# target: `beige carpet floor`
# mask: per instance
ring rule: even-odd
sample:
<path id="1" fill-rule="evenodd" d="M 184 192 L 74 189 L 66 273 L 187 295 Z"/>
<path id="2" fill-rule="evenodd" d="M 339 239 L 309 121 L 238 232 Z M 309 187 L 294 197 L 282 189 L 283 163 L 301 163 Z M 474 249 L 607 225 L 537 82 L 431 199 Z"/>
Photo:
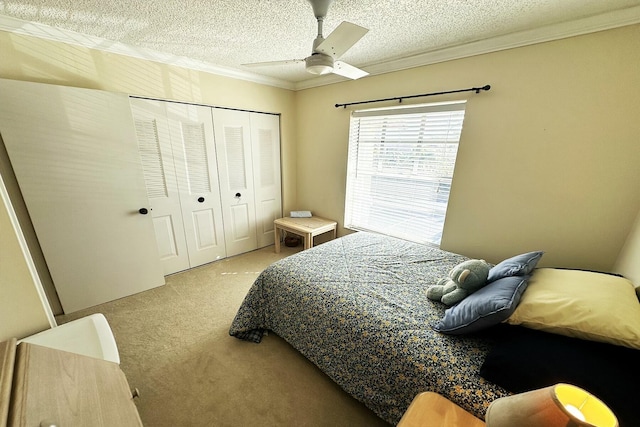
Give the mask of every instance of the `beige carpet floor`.
<path id="1" fill-rule="evenodd" d="M 78 312 L 57 317 L 60 324 L 93 313 L 102 312 L 109 321 L 118 345 L 122 368 L 131 386 L 139 389 L 140 395 L 136 402 L 143 424 L 149 426 L 389 426 L 363 405 L 348 395 L 310 362 L 278 336 L 271 334 L 258 344 L 241 341 L 228 335 L 228 328 L 240 304 L 259 272 L 271 263 L 300 249 L 283 247 L 282 254 L 276 254 L 271 246 L 262 249 L 209 264 L 167 277 L 164 286 Z"/>

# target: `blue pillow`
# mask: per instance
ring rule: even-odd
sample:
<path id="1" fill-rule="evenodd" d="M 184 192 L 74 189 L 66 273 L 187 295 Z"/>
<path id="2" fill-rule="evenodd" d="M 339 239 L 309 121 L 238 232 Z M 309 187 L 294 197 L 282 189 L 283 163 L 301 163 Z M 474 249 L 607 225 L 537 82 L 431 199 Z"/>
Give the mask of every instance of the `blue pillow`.
<path id="1" fill-rule="evenodd" d="M 490 269 L 487 282 L 492 282 L 504 277 L 515 276 L 521 276 L 530 274 L 533 270 L 544 253 L 543 251 L 535 251 L 527 253 L 521 254 L 507 259 L 501 262 Z"/>
<path id="2" fill-rule="evenodd" d="M 456 335 L 475 332 L 503 322 L 514 312 L 528 283 L 529 276 L 509 276 L 495 281 L 486 285 L 482 288 L 468 296 L 456 305 L 446 310 L 443 318 L 434 326 L 435 330 L 441 333 Z"/>

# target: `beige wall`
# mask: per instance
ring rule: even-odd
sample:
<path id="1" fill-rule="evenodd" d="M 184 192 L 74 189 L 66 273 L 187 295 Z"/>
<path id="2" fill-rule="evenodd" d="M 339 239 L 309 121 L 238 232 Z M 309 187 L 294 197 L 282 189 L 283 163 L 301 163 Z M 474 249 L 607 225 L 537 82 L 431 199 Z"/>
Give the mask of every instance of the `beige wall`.
<path id="1" fill-rule="evenodd" d="M 50 327 L 50 313 L 43 303 L 37 288 L 38 284 L 34 280 L 27 260 L 24 255 L 21 243 L 21 235 L 14 225 L 15 217 L 10 204 L 5 204 L 5 199 L 9 199 L 2 178 L 0 177 L 0 309 L 1 316 L 0 323 L 0 342 L 13 337 L 22 338 Z"/>
<path id="2" fill-rule="evenodd" d="M 442 244 L 445 249 L 494 262 L 523 251 L 546 250 L 540 265 L 611 270 L 640 209 L 640 150 L 638 145 L 640 128 L 640 25 L 618 29 L 484 55 L 298 92 L 298 208 L 311 210 L 321 215 L 343 222 L 349 110 L 333 108 L 338 103 L 432 92 L 492 84 L 490 92 L 457 96 L 469 99 Z M 421 98 L 415 102 L 443 101 L 452 97 Z"/>

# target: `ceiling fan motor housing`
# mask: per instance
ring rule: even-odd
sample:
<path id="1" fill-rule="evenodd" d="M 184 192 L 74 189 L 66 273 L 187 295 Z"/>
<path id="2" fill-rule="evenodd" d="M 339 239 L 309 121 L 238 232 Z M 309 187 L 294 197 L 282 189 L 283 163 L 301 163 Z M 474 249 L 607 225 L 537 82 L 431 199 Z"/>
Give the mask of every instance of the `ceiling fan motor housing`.
<path id="1" fill-rule="evenodd" d="M 323 17 L 327 15 L 329 7 L 332 2 L 332 0 L 308 0 L 312 7 L 316 18 Z"/>
<path id="2" fill-rule="evenodd" d="M 329 73 L 333 71 L 334 59 L 330 56 L 325 54 L 319 53 L 315 53 L 305 59 L 306 66 L 306 70 L 311 73 L 320 75 Z"/>

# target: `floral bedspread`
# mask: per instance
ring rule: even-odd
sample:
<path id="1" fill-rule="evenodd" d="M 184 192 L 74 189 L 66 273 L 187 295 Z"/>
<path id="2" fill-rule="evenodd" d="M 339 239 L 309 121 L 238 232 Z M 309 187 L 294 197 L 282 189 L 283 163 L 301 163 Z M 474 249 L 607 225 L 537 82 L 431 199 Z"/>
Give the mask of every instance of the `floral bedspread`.
<path id="1" fill-rule="evenodd" d="M 424 245 L 373 234 L 360 232 L 331 241 L 280 260 L 263 271 L 250 289 L 230 328 L 231 336 L 259 342 L 265 329 L 273 331 L 315 364 L 345 390 L 388 422 L 396 424 L 415 396 L 422 391 L 435 391 L 482 419 L 490 401 L 510 393 L 478 376 L 478 372 L 491 343 L 483 336 L 450 336 L 437 333 L 430 327 L 443 316 L 446 306 L 426 299 L 426 288 L 446 275 L 451 268 L 468 258 Z"/>

